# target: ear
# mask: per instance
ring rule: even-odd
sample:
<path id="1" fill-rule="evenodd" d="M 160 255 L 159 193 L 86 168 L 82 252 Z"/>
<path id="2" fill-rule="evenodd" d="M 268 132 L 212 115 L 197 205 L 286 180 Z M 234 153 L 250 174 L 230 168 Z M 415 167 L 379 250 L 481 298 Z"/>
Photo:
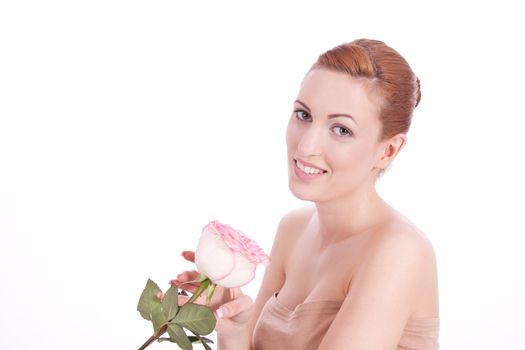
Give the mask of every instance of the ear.
<path id="1" fill-rule="evenodd" d="M 406 134 L 400 133 L 390 138 L 380 142 L 378 150 L 378 160 L 375 167 L 381 170 L 383 170 L 389 167 L 393 160 L 404 146 L 407 139 Z"/>

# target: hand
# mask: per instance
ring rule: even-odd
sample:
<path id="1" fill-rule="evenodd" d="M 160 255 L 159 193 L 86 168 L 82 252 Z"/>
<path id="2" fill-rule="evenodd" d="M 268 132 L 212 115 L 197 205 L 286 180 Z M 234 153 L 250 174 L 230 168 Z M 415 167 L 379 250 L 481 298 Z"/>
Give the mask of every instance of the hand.
<path id="1" fill-rule="evenodd" d="M 198 271 L 193 270 L 191 271 L 185 271 L 178 275 L 176 279 L 170 281 L 170 284 L 176 285 L 181 290 L 194 294 L 200 286 L 200 282 L 195 282 L 187 283 L 197 279 L 199 275 Z M 219 286 L 217 286 L 212 299 L 208 305 L 214 312 L 221 305 L 232 300 L 230 294 L 230 290 Z M 190 251 L 182 251 L 182 256 L 187 260 L 194 263 L 195 256 L 194 252 Z M 204 293 L 194 302 L 196 303 L 204 305 L 206 300 L 206 293 Z M 181 295 L 179 298 L 179 304 L 183 304 L 188 301 L 189 297 Z"/>
<path id="2" fill-rule="evenodd" d="M 217 286 L 213 295 L 212 299 L 208 305 L 215 314 L 217 318 L 216 330 L 218 334 L 235 334 L 245 329 L 251 316 L 253 303 L 250 297 L 243 294 L 240 288 L 225 288 Z M 193 293 L 197 290 L 200 284 L 199 282 L 186 283 L 186 282 L 196 280 L 199 274 L 196 270 L 191 271 L 185 271 L 178 275 L 176 279 L 170 281 L 170 284 L 174 284 L 180 289 Z M 183 251 L 182 256 L 190 262 L 194 262 L 195 256 L 194 251 Z M 201 304 L 205 304 L 206 298 L 206 293 L 203 293 L 195 302 Z M 180 295 L 179 298 L 179 304 L 184 304 L 190 297 Z"/>

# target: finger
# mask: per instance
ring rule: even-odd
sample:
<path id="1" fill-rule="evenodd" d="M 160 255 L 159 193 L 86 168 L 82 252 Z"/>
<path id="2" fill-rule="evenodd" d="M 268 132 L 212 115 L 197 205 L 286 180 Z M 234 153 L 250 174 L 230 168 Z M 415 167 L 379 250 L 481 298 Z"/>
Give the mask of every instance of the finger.
<path id="1" fill-rule="evenodd" d="M 236 299 L 243 295 L 242 290 L 238 287 L 236 288 L 230 288 L 229 291 L 231 300 L 232 299 Z"/>
<path id="2" fill-rule="evenodd" d="M 192 293 L 192 294 L 196 292 L 198 288 L 198 286 L 191 284 L 180 284 L 174 283 L 178 288 L 180 290 Z"/>
<path id="3" fill-rule="evenodd" d="M 195 271 L 185 271 L 177 276 L 177 278 L 169 281 L 169 284 L 177 286 L 180 289 L 182 289 L 193 293 L 199 286 L 201 284 L 197 282 L 193 283 L 188 283 L 189 281 L 193 281 L 197 279 L 199 275 L 199 273 Z"/>
<path id="4" fill-rule="evenodd" d="M 227 307 L 229 308 L 224 310 L 224 314 L 236 312 L 242 310 L 233 316 L 229 318 L 224 317 L 222 318 L 217 318 L 215 330 L 219 333 L 228 334 L 226 333 L 236 332 L 239 328 L 239 326 L 243 326 L 247 324 L 250 319 L 252 314 L 253 304 L 251 300 L 248 296 L 243 296 L 235 301 L 223 305 L 223 307 Z M 237 305 L 233 306 L 237 301 Z"/>
<path id="5" fill-rule="evenodd" d="M 250 296 L 246 295 L 240 295 L 239 297 L 231 301 L 226 303 L 219 307 L 216 311 L 217 318 L 229 318 L 237 322 L 242 322 L 245 320 L 241 317 L 237 317 L 249 310 L 250 310 L 253 305 L 253 302 Z"/>
<path id="6" fill-rule="evenodd" d="M 240 325 L 239 322 L 232 321 L 232 319 L 223 318 L 225 319 L 223 319 L 217 319 L 216 323 L 215 330 L 218 334 L 225 335 L 232 334 L 236 334 L 240 331 L 239 330 L 245 327 L 245 325 L 248 321 L 244 322 Z"/>
<path id="7" fill-rule="evenodd" d="M 190 299 L 191 298 L 185 295 L 180 295 L 180 293 L 177 299 L 177 303 L 179 306 L 182 305 L 186 304 Z"/>
<path id="8" fill-rule="evenodd" d="M 171 280 L 170 283 L 171 284 L 175 284 L 175 282 L 184 283 L 195 280 L 198 278 L 199 274 L 198 272 L 193 270 L 194 271 L 185 271 L 177 275 L 176 279 Z"/>
<path id="9" fill-rule="evenodd" d="M 215 331 L 219 334 L 228 334 L 234 332 L 239 328 L 238 324 L 229 319 L 225 318 L 217 318 L 216 324 L 215 327 Z"/>
<path id="10" fill-rule="evenodd" d="M 181 306 L 185 304 L 189 301 L 190 297 L 185 295 L 179 294 L 178 297 L 178 305 Z M 197 298 L 197 299 L 192 302 L 194 303 L 204 305 L 206 301 L 205 296 L 206 295 L 202 295 Z"/>
<path id="11" fill-rule="evenodd" d="M 191 262 L 195 262 L 195 253 L 192 251 L 183 251 L 181 254 L 185 259 Z"/>
<path id="12" fill-rule="evenodd" d="M 174 279 L 176 280 L 170 280 L 169 284 L 177 286 L 178 289 L 184 291 L 190 292 L 191 293 L 195 293 L 199 286 L 199 284 L 187 283 L 179 282 L 181 281 Z"/>

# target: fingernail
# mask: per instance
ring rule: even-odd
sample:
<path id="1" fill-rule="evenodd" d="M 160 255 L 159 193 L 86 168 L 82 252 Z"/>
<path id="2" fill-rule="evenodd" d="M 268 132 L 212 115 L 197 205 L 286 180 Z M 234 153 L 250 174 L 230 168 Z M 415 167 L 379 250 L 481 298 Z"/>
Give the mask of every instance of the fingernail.
<path id="1" fill-rule="evenodd" d="M 224 314 L 224 309 L 222 308 L 220 308 L 216 310 L 217 319 L 218 318 L 223 318 Z"/>

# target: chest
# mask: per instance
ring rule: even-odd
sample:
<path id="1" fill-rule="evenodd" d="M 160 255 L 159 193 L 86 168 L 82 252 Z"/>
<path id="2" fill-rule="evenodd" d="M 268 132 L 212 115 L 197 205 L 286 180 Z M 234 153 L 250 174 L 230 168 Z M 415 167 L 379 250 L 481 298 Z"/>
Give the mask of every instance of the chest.
<path id="1" fill-rule="evenodd" d="M 315 301 L 342 301 L 345 297 L 353 276 L 367 250 L 366 239 L 354 239 L 320 248 L 318 242 L 307 235 L 305 238 L 298 240 L 290 252 L 285 268 L 286 279 L 278 295 L 279 302 L 292 310 L 299 305 Z"/>

